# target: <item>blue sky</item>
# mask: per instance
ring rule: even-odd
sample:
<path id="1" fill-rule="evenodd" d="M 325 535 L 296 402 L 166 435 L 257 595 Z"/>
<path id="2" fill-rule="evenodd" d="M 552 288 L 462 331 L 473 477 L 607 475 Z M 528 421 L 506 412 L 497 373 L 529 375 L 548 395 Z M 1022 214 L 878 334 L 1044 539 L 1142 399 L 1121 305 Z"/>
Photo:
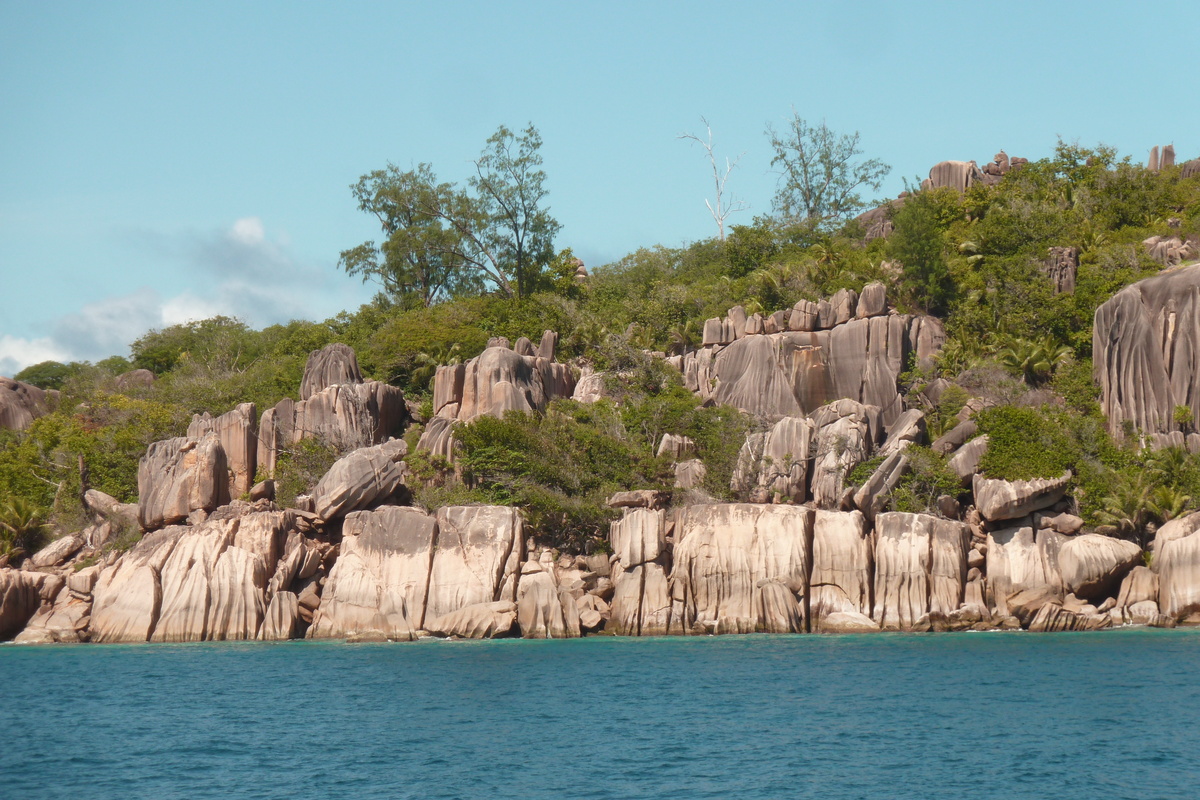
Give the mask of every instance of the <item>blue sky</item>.
<path id="1" fill-rule="evenodd" d="M 369 300 L 375 289 L 337 271 L 338 252 L 379 236 L 371 218 L 356 210 L 347 187 L 362 174 L 391 162 L 404 167 L 430 161 L 442 179 L 460 181 L 497 125 L 540 128 L 552 213 L 564 225 L 558 241 L 595 267 L 652 244 L 678 245 L 714 235 L 704 200 L 712 183 L 702 151 L 676 138 L 710 120 L 718 156 L 742 156 L 728 187 L 751 208 L 729 219 L 735 224 L 769 211 L 774 184 L 765 125 L 783 125 L 792 111 L 841 131 L 859 131 L 865 152 L 894 166 L 881 195 L 893 196 L 940 159 L 987 160 L 999 149 L 1033 159 L 1050 155 L 1058 136 L 1088 145 L 1104 142 L 1142 163 L 1151 145 L 1174 142 L 1181 160 L 1200 156 L 1199 82 L 1188 37 L 1200 21 L 1200 3 L 1044 3 L 452 3 L 41 3 L 0 1 L 0 375 L 47 358 L 95 360 L 118 353 L 149 328 L 226 312 L 258 326 L 295 318 L 322 319 Z"/>

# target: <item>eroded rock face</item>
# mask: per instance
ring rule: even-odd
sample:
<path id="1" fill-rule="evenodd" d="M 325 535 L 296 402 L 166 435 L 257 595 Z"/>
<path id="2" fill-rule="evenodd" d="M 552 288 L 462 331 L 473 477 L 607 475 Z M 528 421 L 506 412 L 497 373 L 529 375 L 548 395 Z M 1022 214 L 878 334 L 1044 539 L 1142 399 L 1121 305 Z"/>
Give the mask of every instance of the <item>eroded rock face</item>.
<path id="1" fill-rule="evenodd" d="M 464 607 L 514 599 L 516 575 L 523 556 L 522 522 L 517 508 L 497 506 L 477 506 L 473 507 L 443 507 L 437 511 L 437 544 L 433 556 L 423 620 L 441 618 Z"/>
<path id="2" fill-rule="evenodd" d="M 501 416 L 510 409 L 526 412 L 543 410 L 552 399 L 572 396 L 575 389 L 575 378 L 569 366 L 535 355 L 531 343 L 523 355 L 498 343 L 486 349 L 478 356 L 457 367 L 445 367 L 436 373 L 434 382 L 435 412 L 438 416 L 466 421 L 481 415 Z"/>
<path id="3" fill-rule="evenodd" d="M 749 496 L 758 488 L 766 497 L 801 503 L 806 500 L 808 467 L 814 452 L 815 425 L 810 419 L 799 417 L 785 417 L 764 433 L 749 435 L 740 452 L 731 482 L 731 489 L 743 497 Z"/>
<path id="4" fill-rule="evenodd" d="M 1012 527 L 989 532 L 987 539 L 986 565 L 987 569 L 987 602 L 994 612 L 1003 616 L 1009 613 L 1009 598 L 1025 590 L 1048 590 L 1060 599 L 1063 595 L 1063 582 L 1058 560 L 1059 552 L 1067 538 L 1049 529 L 1035 530 L 1027 525 L 1016 525 Z"/>
<path id="5" fill-rule="evenodd" d="M 0 429 L 19 430 L 26 430 L 35 419 L 46 414 L 57 396 L 58 392 L 48 392 L 26 383 L 0 376 Z"/>
<path id="6" fill-rule="evenodd" d="M 669 360 L 682 371 L 687 387 L 701 396 L 771 420 L 789 416 L 803 416 L 834 399 L 845 398 L 881 408 L 885 424 L 890 424 L 904 411 L 895 383 L 911 353 L 924 364 L 939 350 L 946 334 L 935 318 L 879 313 L 879 290 L 872 285 L 864 311 L 859 311 L 860 298 L 850 291 L 817 303 L 802 301 L 787 314 L 786 331 L 774 315 L 762 324 L 763 334 L 739 324 L 733 308 L 725 320 L 709 320 L 705 327 L 705 345 L 698 351 Z"/>
<path id="7" fill-rule="evenodd" d="M 785 619 L 803 619 L 807 593 L 813 511 L 802 507 L 729 504 L 681 508 L 676 521 L 675 565 L 671 575 L 672 601 L 670 628 L 673 632 L 745 633 L 765 629 L 778 630 L 786 624 L 783 617 L 765 622 L 764 582 L 776 582 L 786 587 L 795 600 Z M 782 598 L 774 587 L 765 590 L 770 593 L 769 606 L 778 612 Z"/>
<path id="8" fill-rule="evenodd" d="M 93 642 L 186 641 L 256 639 L 273 591 L 269 580 L 276 570 L 283 544 L 295 522 L 291 512 L 234 513 L 216 516 L 198 526 L 172 526 L 148 535 L 99 575 L 94 587 L 91 628 Z"/>
<path id="9" fill-rule="evenodd" d="M 988 479 L 976 474 L 973 480 L 973 492 L 976 506 L 984 519 L 991 521 L 1021 518 L 1033 512 L 1053 505 L 1064 496 L 1072 474 L 1068 472 L 1056 479 L 1038 479 L 1027 481 L 1008 481 Z"/>
<path id="10" fill-rule="evenodd" d="M 814 424 L 818 425 L 811 481 L 811 498 L 819 508 L 838 508 L 846 491 L 846 480 L 854 467 L 870 458 L 874 447 L 875 437 L 872 428 L 872 409 L 850 401 L 838 401 L 815 412 L 813 416 Z"/>
<path id="11" fill-rule="evenodd" d="M 257 466 L 258 435 L 256 406 L 252 403 L 239 404 L 234 410 L 214 418 L 207 411 L 202 415 L 194 415 L 187 431 L 187 438 L 199 440 L 209 433 L 215 434 L 225 453 L 227 466 L 229 470 L 228 496 L 234 498 L 247 494 L 253 485 Z"/>
<path id="12" fill-rule="evenodd" d="M 1200 611 L 1200 512 L 1180 519 L 1173 520 L 1160 528 L 1155 540 L 1152 567 L 1158 577 L 1158 605 L 1163 615 L 1176 620 Z"/>
<path id="13" fill-rule="evenodd" d="M 1142 550 L 1135 543 L 1096 534 L 1085 534 L 1067 539 L 1062 545 L 1057 557 L 1065 589 L 1081 598 L 1098 602 L 1116 594 L 1125 575 L 1136 565 L 1142 561 Z"/>
<path id="14" fill-rule="evenodd" d="M 391 640 L 411 640 L 423 620 L 435 538 L 435 518 L 419 510 L 405 507 L 385 506 L 372 511 L 358 511 L 347 515 L 343 525 L 343 537 L 338 558 L 331 571 L 308 634 L 308 638 L 344 638 L 366 634 L 376 634 Z"/>
<path id="15" fill-rule="evenodd" d="M 381 443 L 402 428 L 407 418 L 407 408 L 402 390 L 373 380 L 361 383 L 332 385 L 299 402 L 286 398 L 264 412 L 259 424 L 258 465 L 273 475 L 279 453 L 305 438 L 316 438 L 343 452 Z"/>
<path id="16" fill-rule="evenodd" d="M 517 621 L 523 638 L 541 639 L 554 638 L 577 638 L 581 635 L 578 607 L 570 593 L 559 587 L 552 569 L 537 562 L 527 562 L 522 568 L 521 576 L 517 589 Z"/>
<path id="17" fill-rule="evenodd" d="M 610 528 L 610 541 L 615 559 L 615 581 L 608 628 L 619 635 L 664 635 L 668 632 L 671 610 L 671 597 L 668 589 L 667 570 L 667 520 L 665 511 L 651 507 L 627 507 L 621 519 L 613 522 Z"/>
<path id="18" fill-rule="evenodd" d="M 960 192 L 964 192 L 976 183 L 983 182 L 984 174 L 979 168 L 975 161 L 943 161 L 931 168 L 928 181 L 933 188 L 950 187 Z"/>
<path id="19" fill-rule="evenodd" d="M 40 589 L 47 576 L 42 573 L 27 572 L 3 567 L 0 571 L 0 639 L 7 639 L 19 633 L 38 609 L 41 603 Z"/>
<path id="20" fill-rule="evenodd" d="M 816 632 L 842 632 L 849 626 L 861 626 L 862 619 L 870 620 L 872 609 L 872 578 L 874 571 L 874 543 L 861 512 L 846 513 L 818 511 L 814 513 L 812 531 L 812 565 L 809 590 L 811 629 Z M 872 622 L 871 628 L 879 627 Z"/>
<path id="21" fill-rule="evenodd" d="M 1112 435 L 1121 436 L 1124 421 L 1131 422 L 1136 429 L 1149 433 L 1167 433 L 1180 429 L 1172 417 L 1176 406 L 1188 406 L 1193 410 L 1192 428 L 1200 427 L 1200 265 L 1193 265 L 1154 276 L 1125 287 L 1096 310 L 1093 333 L 1094 372 L 1102 391 L 1102 404 Z"/>
<path id="22" fill-rule="evenodd" d="M 929 630 L 931 618 L 947 619 L 962 605 L 967 573 L 967 555 L 970 539 L 969 529 L 964 524 L 923 514 L 888 512 L 876 517 L 875 574 L 875 619 L 884 630 Z"/>
<path id="23" fill-rule="evenodd" d="M 199 440 L 183 437 L 152 443 L 139 463 L 138 476 L 139 501 L 138 506 L 138 520 L 144 529 L 151 530 L 185 520 L 193 510 L 211 511 L 229 500 L 229 484 L 225 452 L 215 434 L 209 433 Z"/>
<path id="24" fill-rule="evenodd" d="M 363 378 L 358 365 L 355 351 L 347 345 L 339 343 L 332 343 L 319 350 L 312 351 L 308 356 L 300 388 L 300 396 L 303 401 L 331 386 L 363 383 Z"/>
<path id="25" fill-rule="evenodd" d="M 328 521 L 356 510 L 369 508 L 391 498 L 403 485 L 404 477 L 403 458 L 407 453 L 407 444 L 402 440 L 392 440 L 380 445 L 359 449 L 338 460 L 320 480 L 312 492 L 313 511 L 320 519 Z"/>

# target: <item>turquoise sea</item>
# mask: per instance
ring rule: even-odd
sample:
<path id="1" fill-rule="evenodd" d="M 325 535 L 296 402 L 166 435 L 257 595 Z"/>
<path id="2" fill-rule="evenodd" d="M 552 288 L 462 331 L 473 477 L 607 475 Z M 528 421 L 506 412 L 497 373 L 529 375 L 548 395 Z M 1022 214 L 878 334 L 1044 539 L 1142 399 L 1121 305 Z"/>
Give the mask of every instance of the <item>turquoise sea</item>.
<path id="1" fill-rule="evenodd" d="M 397 645 L 325 643 L 0 647 L 0 798 L 156 798 L 568 798 L 674 800 L 678 798 L 1194 798 L 1200 796 L 1200 631 L 1131 629 L 1087 634 L 1001 634 L 737 637 L 648 639 L 598 637 L 569 641 L 424 642 Z"/>

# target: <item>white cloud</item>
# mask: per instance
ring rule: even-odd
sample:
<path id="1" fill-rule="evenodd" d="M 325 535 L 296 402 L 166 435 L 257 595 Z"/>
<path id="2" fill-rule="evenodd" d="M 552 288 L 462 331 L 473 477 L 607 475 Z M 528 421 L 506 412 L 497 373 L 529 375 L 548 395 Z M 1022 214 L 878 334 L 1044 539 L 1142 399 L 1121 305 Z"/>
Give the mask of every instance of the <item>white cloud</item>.
<path id="1" fill-rule="evenodd" d="M 10 375 L 31 364 L 46 360 L 99 360 L 112 355 L 128 355 L 130 344 L 149 330 L 224 315 L 239 318 L 255 328 L 297 319 L 321 319 L 366 301 L 364 289 L 330 266 L 322 267 L 300 261 L 288 249 L 285 236 L 269 233 L 260 218 L 251 216 L 235 220 L 227 229 L 176 236 L 142 232 L 137 239 L 164 265 L 164 275 L 177 275 L 181 270 L 167 266 L 171 261 L 181 265 L 191 284 L 186 290 L 165 299 L 159 291 L 146 285 L 126 294 L 98 299 L 50 323 L 51 336 L 23 338 L 5 335 L 0 342 L 0 374 Z"/>
<path id="2" fill-rule="evenodd" d="M 50 360 L 62 360 L 67 354 L 51 338 L 27 339 L 4 334 L 0 339 L 0 375 L 11 376 L 30 365 Z"/>
<path id="3" fill-rule="evenodd" d="M 231 238 L 240 243 L 249 246 L 261 245 L 265 239 L 265 231 L 261 220 L 256 217 L 248 217 L 237 220 L 232 227 L 230 233 Z"/>

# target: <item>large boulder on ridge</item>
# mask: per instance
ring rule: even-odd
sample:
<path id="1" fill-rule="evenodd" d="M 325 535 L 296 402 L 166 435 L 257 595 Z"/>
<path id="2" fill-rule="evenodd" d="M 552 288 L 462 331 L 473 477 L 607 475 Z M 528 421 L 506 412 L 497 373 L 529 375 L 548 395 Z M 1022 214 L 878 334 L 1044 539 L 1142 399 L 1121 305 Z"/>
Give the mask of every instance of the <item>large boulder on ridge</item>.
<path id="1" fill-rule="evenodd" d="M 1102 406 L 1113 434 L 1120 435 L 1126 422 L 1145 433 L 1165 433 L 1181 429 L 1173 417 L 1176 407 L 1187 406 L 1193 411 L 1188 424 L 1192 429 L 1200 428 L 1200 264 L 1164 272 L 1125 287 L 1096 310 L 1093 331 L 1093 359 L 1095 376 L 1102 389 Z"/>
<path id="2" fill-rule="evenodd" d="M 19 430 L 26 430 L 35 419 L 47 413 L 52 402 L 57 396 L 57 392 L 47 392 L 33 385 L 0 376 L 0 429 Z"/>
<path id="3" fill-rule="evenodd" d="M 301 400 L 305 400 L 333 385 L 358 384 L 364 381 L 357 362 L 356 352 L 350 346 L 339 343 L 332 343 L 319 350 L 312 351 L 308 357 L 302 379 L 300 390 Z"/>
<path id="4" fill-rule="evenodd" d="M 328 521 L 353 511 L 369 508 L 390 498 L 403 486 L 405 474 L 402 460 L 407 453 L 407 444 L 402 440 L 391 440 L 380 445 L 359 449 L 339 459 L 319 481 L 311 493 L 313 500 L 313 511 L 320 519 Z"/>

